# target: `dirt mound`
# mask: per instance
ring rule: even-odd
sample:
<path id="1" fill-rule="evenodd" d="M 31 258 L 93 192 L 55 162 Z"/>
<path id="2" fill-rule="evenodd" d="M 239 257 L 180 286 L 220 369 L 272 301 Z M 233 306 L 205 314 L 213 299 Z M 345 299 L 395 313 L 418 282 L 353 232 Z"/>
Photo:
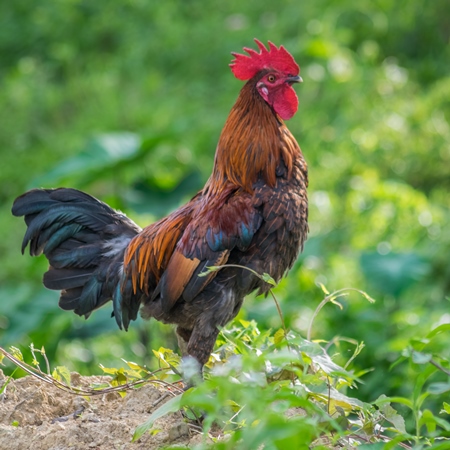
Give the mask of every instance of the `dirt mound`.
<path id="1" fill-rule="evenodd" d="M 146 421 L 148 415 L 171 397 L 161 400 L 164 392 L 150 385 L 131 391 L 123 398 L 116 392 L 87 398 L 62 391 L 33 377 L 28 376 L 17 380 L 11 380 L 5 391 L 0 397 L 0 449 L 21 450 L 28 448 L 35 450 L 48 450 L 121 449 L 156 449 L 176 443 L 182 448 L 191 446 L 202 441 L 203 437 L 183 419 L 181 413 L 172 414 L 158 420 L 153 427 L 159 431 L 153 434 L 147 433 L 136 442 L 130 443 L 136 427 Z M 109 377 L 85 377 L 72 373 L 72 386 L 89 387 L 96 383 L 105 382 Z M 0 369 L 0 389 L 6 380 Z"/>

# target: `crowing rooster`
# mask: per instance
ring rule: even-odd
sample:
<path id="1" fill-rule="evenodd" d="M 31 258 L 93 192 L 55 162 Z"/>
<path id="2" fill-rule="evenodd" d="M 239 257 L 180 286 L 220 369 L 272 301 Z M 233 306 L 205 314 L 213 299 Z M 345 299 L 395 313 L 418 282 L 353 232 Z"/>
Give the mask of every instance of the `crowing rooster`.
<path id="1" fill-rule="evenodd" d="M 278 282 L 293 264 L 307 236 L 307 166 L 297 142 L 284 123 L 297 112 L 298 100 L 292 85 L 301 81 L 299 67 L 283 46 L 278 48 L 269 41 L 269 49 L 255 39 L 260 51 L 244 48 L 248 55 L 236 54 L 230 66 L 235 77 L 246 82 L 225 124 L 217 146 L 213 171 L 204 188 L 193 197 L 191 201 L 168 216 L 142 229 L 124 215 L 86 193 L 72 189 L 34 189 L 17 198 L 12 209 L 14 216 L 24 216 L 28 228 L 23 240 L 22 253 L 29 243 L 32 257 L 44 253 L 51 264 L 42 281 L 48 289 L 61 290 L 60 307 L 86 317 L 112 299 L 113 313 L 119 327 L 127 329 L 131 320 L 135 320 L 140 309 L 143 317 L 177 325 L 176 332 L 182 353 L 194 357 L 202 366 L 208 361 L 220 328 L 236 316 L 246 295 L 256 290 L 260 293 L 266 293 L 270 286 L 247 270 L 228 266 L 216 271 L 206 271 L 209 266 L 237 265 L 246 266 L 261 274 L 268 273 Z"/>

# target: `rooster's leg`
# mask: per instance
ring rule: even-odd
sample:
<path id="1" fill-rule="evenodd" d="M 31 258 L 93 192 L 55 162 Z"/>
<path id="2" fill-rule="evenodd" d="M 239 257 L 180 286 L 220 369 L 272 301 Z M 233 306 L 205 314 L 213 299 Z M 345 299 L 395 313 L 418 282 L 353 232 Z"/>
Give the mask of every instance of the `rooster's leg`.
<path id="1" fill-rule="evenodd" d="M 188 388 L 195 384 L 194 378 L 198 378 L 203 379 L 203 366 L 208 362 L 210 355 L 213 350 L 219 330 L 215 327 L 209 326 L 204 327 L 195 326 L 193 330 L 188 330 L 181 327 L 177 327 L 176 334 L 177 334 L 178 344 L 183 357 L 191 356 L 198 362 L 198 374 L 192 373 L 185 378 L 186 387 Z"/>
<path id="2" fill-rule="evenodd" d="M 180 327 L 177 327 L 176 331 L 177 341 L 178 339 L 178 344 L 182 357 L 185 357 L 189 355 L 188 350 L 188 345 L 192 332 L 192 330 L 188 330 L 184 328 Z"/>
<path id="3" fill-rule="evenodd" d="M 201 368 L 207 363 L 212 352 L 219 332 L 219 330 L 214 326 L 207 325 L 209 326 L 195 326 L 193 330 L 190 338 L 188 344 L 188 354 L 196 359 L 200 364 Z"/>

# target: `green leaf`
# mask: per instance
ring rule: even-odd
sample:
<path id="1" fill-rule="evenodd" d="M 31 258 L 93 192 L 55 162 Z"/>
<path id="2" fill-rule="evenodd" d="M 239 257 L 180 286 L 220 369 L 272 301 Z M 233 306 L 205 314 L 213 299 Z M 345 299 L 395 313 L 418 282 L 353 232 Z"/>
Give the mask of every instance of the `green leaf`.
<path id="1" fill-rule="evenodd" d="M 126 359 L 121 358 L 128 366 L 131 369 L 138 372 L 146 371 L 146 368 L 141 366 L 136 363 L 129 361 L 124 360 Z"/>
<path id="2" fill-rule="evenodd" d="M 435 444 L 430 447 L 426 447 L 427 450 L 448 450 L 449 448 L 449 443 L 447 438 L 444 442 Z"/>
<path id="3" fill-rule="evenodd" d="M 428 333 L 426 337 L 427 339 L 431 339 L 440 334 L 444 332 L 450 332 L 450 324 L 446 323 L 439 326 L 434 329 L 429 333 Z"/>
<path id="4" fill-rule="evenodd" d="M 441 415 L 443 413 L 450 414 L 450 404 L 449 404 L 445 402 L 443 402 L 443 408 L 440 412 Z"/>
<path id="5" fill-rule="evenodd" d="M 69 386 L 71 386 L 71 375 L 69 369 L 64 366 L 57 366 L 52 373 L 52 377 L 59 381 L 63 381 Z"/>
<path id="6" fill-rule="evenodd" d="M 181 358 L 180 357 L 177 353 L 173 352 L 173 350 L 162 347 L 161 347 L 157 350 L 159 351 L 152 350 L 155 355 L 159 360 L 161 362 L 167 367 L 169 368 L 173 366 L 177 367 L 179 366 L 181 362 Z"/>
<path id="7" fill-rule="evenodd" d="M 226 405 L 231 407 L 232 411 L 235 413 L 242 409 L 242 406 L 237 403 L 234 401 L 230 399 L 229 399 L 227 400 L 226 401 Z"/>
<path id="8" fill-rule="evenodd" d="M 437 426 L 442 428 L 447 431 L 450 431 L 450 425 L 447 421 L 437 417 L 435 417 L 431 411 L 426 408 L 422 413 L 421 417 L 419 421 L 419 428 L 425 425 L 427 429 L 428 433 L 434 433 Z"/>
<path id="9" fill-rule="evenodd" d="M 311 365 L 313 361 L 311 357 L 304 352 L 302 350 L 301 355 L 303 360 L 305 364 Z"/>
<path id="10" fill-rule="evenodd" d="M 101 364 L 99 364 L 100 367 L 104 373 L 111 375 L 116 375 L 117 371 L 117 369 L 115 368 L 107 368 L 105 367 Z"/>
<path id="11" fill-rule="evenodd" d="M 385 444 L 382 442 L 379 442 L 375 443 L 358 445 L 358 450 L 381 450 L 385 449 Z"/>
<path id="12" fill-rule="evenodd" d="M 397 436 L 392 439 L 388 442 L 385 443 L 381 442 L 379 443 L 383 444 L 382 450 L 398 450 L 401 448 L 398 444 L 413 439 L 411 438 L 414 438 L 406 433 Z M 361 448 L 359 445 L 358 450 Z M 404 448 L 410 448 L 408 447 L 404 446 L 406 447 Z"/>
<path id="13" fill-rule="evenodd" d="M 440 382 L 436 382 L 430 384 L 427 389 L 427 392 L 433 395 L 439 395 L 444 393 L 450 391 L 450 383 Z"/>
<path id="14" fill-rule="evenodd" d="M 155 421 L 160 418 L 170 413 L 180 410 L 181 406 L 181 401 L 183 394 L 180 394 L 172 398 L 157 409 L 152 413 L 145 423 L 137 427 L 133 435 L 132 442 L 134 442 L 139 439 L 142 435 L 151 429 Z"/>
<path id="15" fill-rule="evenodd" d="M 277 284 L 275 280 L 267 273 L 263 273 L 261 276 L 262 280 L 269 284 L 273 286 L 276 286 Z"/>
<path id="16" fill-rule="evenodd" d="M 404 418 L 399 414 L 397 412 L 393 407 L 391 407 L 390 403 L 385 403 L 380 405 L 380 409 L 385 419 L 393 425 L 400 433 L 404 434 L 406 433 L 405 422 Z M 386 397 L 383 394 L 380 398 Z"/>
<path id="17" fill-rule="evenodd" d="M 426 364 L 430 362 L 432 358 L 432 354 L 425 353 L 414 351 L 412 353 L 412 361 L 417 364 Z"/>
<path id="18" fill-rule="evenodd" d="M 412 410 L 414 406 L 412 402 L 408 399 L 403 397 L 386 397 L 385 395 L 381 395 L 376 401 L 375 399 L 374 405 L 380 406 L 386 403 L 398 403 L 406 405 L 406 406 Z"/>
<path id="19" fill-rule="evenodd" d="M 283 328 L 281 328 L 277 330 L 277 331 L 274 335 L 274 342 L 276 345 L 283 341 L 285 338 L 285 333 Z"/>

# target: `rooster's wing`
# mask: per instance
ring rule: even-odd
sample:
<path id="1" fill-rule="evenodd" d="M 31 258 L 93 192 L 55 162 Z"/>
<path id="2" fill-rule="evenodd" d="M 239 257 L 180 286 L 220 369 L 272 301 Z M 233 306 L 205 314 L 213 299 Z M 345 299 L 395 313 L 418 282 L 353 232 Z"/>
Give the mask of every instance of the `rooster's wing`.
<path id="1" fill-rule="evenodd" d="M 254 235 L 261 225 L 262 219 L 260 211 L 256 209 L 251 195 L 234 186 L 230 186 L 215 195 L 199 194 L 189 203 L 161 221 L 150 226 L 132 240 L 126 254 L 124 272 L 131 281 L 135 295 L 139 290 L 152 300 L 160 299 L 163 312 L 169 312 L 181 297 L 187 302 L 192 301 L 211 281 L 217 272 L 213 271 L 204 276 L 199 276 L 207 267 L 225 264 L 232 250 L 236 248 L 242 251 L 246 250 L 251 243 Z"/>

